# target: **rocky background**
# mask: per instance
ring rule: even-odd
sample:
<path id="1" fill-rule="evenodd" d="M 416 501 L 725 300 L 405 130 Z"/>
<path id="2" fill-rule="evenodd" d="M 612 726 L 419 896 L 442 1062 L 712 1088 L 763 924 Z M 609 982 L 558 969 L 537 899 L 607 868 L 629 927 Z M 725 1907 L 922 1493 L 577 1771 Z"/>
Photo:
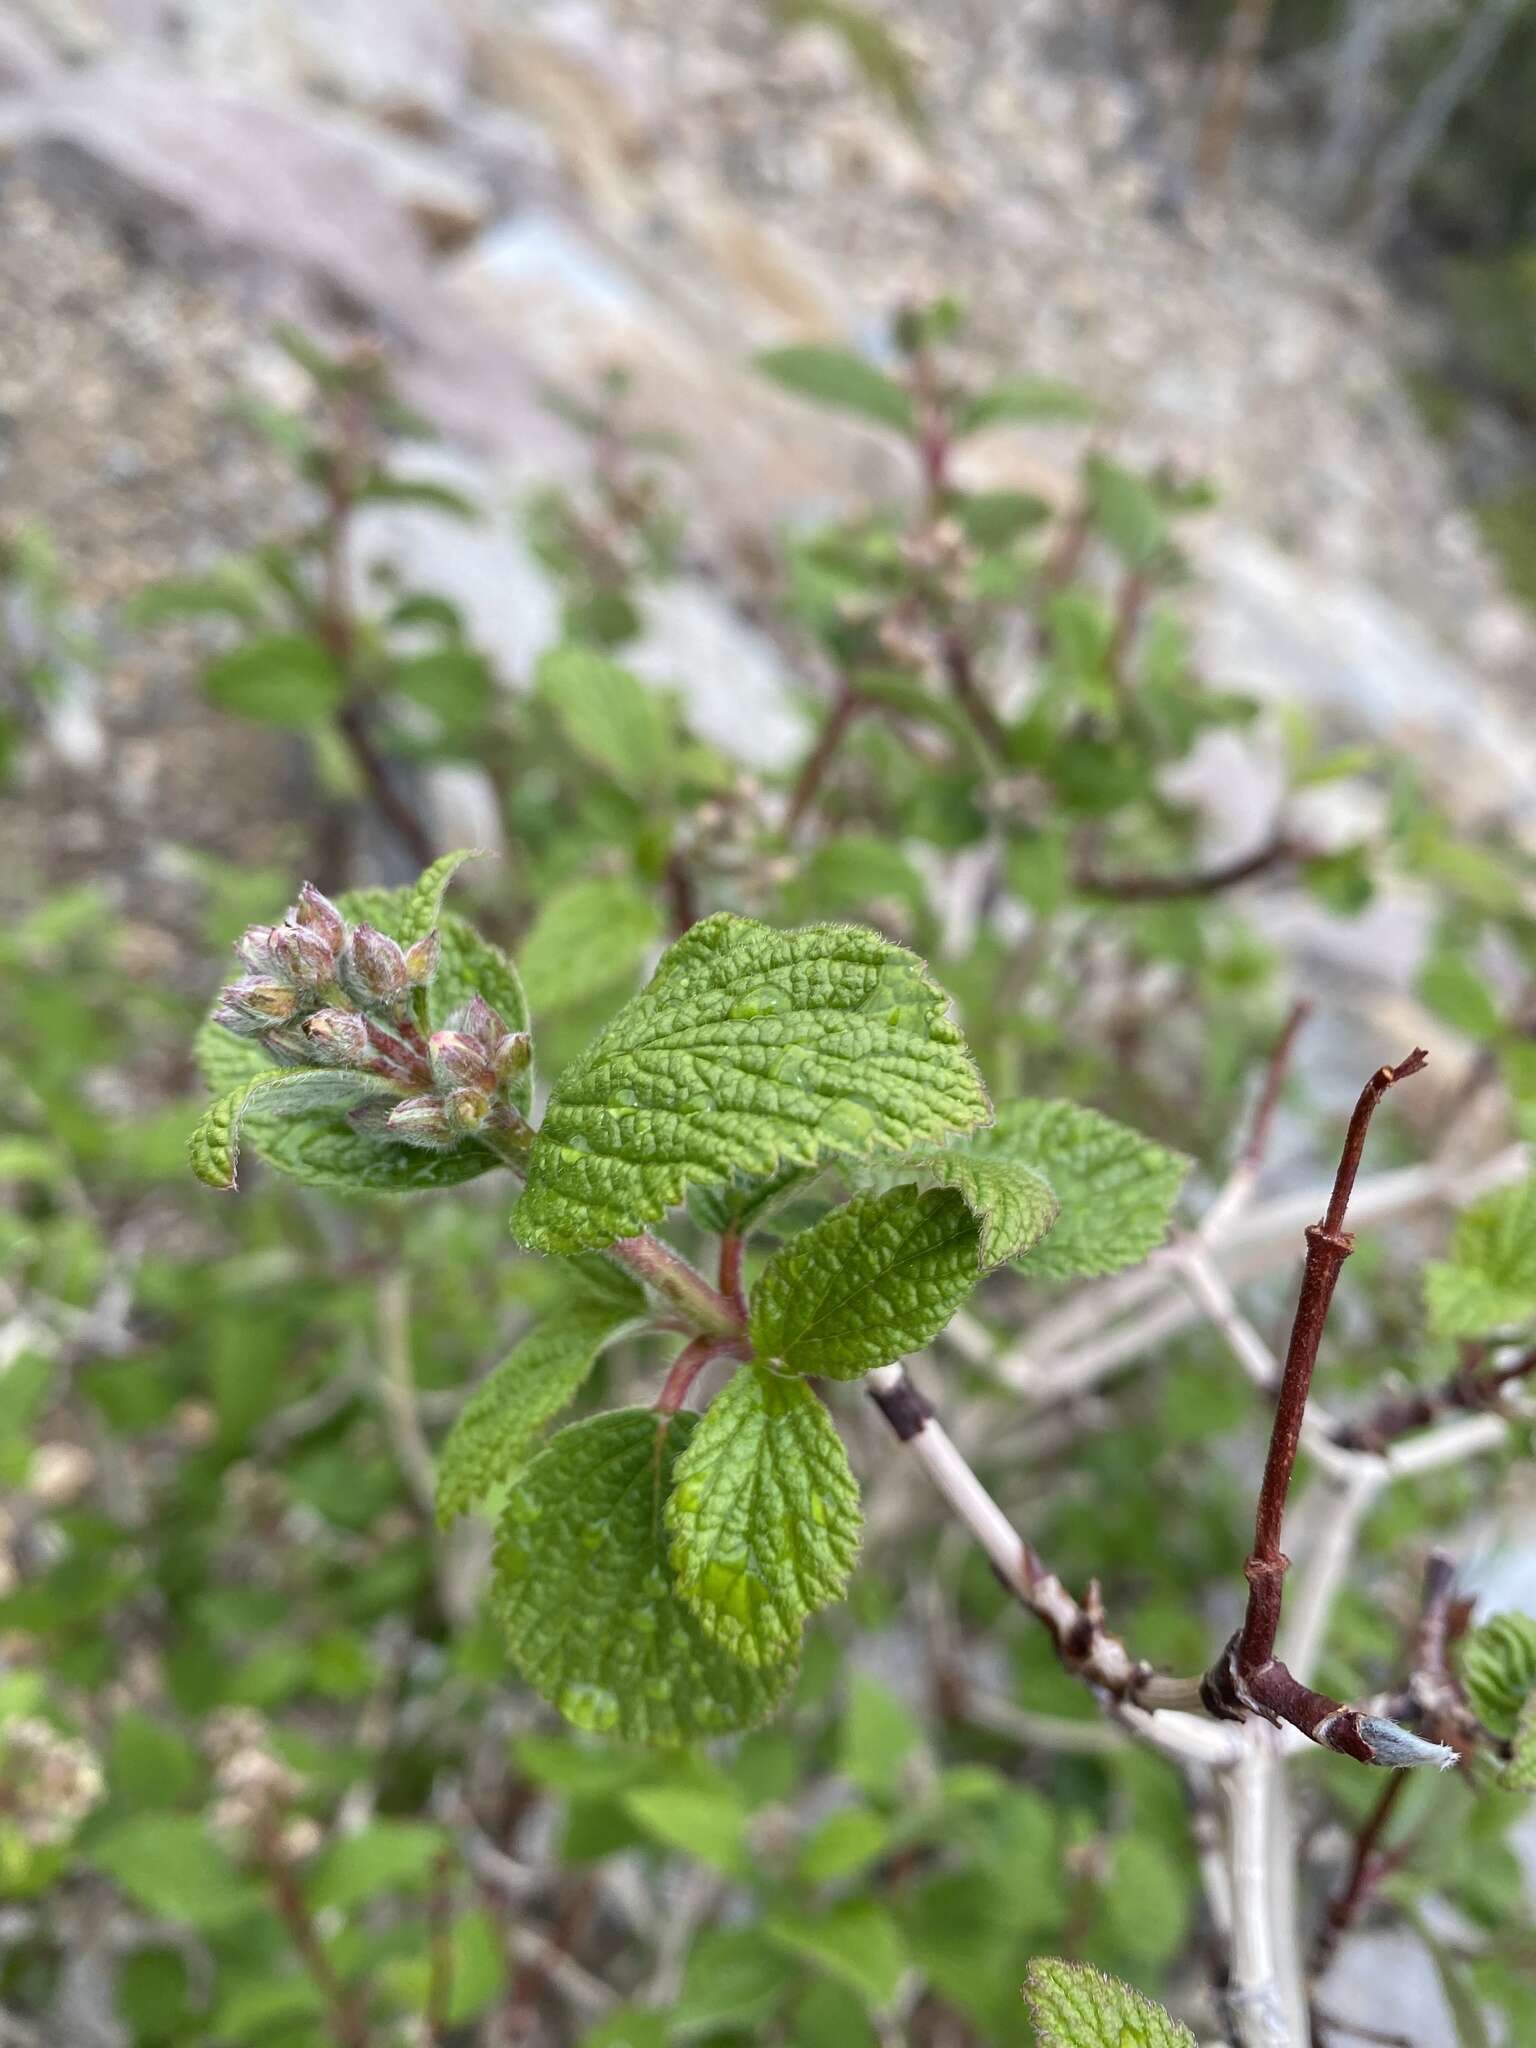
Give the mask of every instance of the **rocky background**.
<path id="1" fill-rule="evenodd" d="M 822 25 L 785 29 L 761 0 L 302 0 L 0 0 L 0 484 L 6 504 L 52 530 L 77 598 L 94 621 L 152 577 L 281 528 L 283 481 L 229 406 L 241 389 L 282 396 L 293 371 L 267 338 L 274 317 L 380 338 L 492 522 L 470 542 L 408 515 L 378 520 L 374 542 L 460 594 L 513 680 L 549 631 L 550 602 L 519 536 L 516 501 L 530 478 L 568 470 L 581 454 L 540 396 L 547 383 L 581 391 L 613 361 L 633 368 L 636 412 L 684 442 L 701 528 L 740 544 L 890 479 L 888 449 L 777 396 L 747 366 L 752 350 L 786 340 L 836 336 L 872 345 L 902 297 L 950 289 L 972 306 L 975 348 L 994 363 L 1075 379 L 1100 401 L 1103 443 L 1211 477 L 1220 508 L 1192 527 L 1198 577 L 1189 600 L 1216 673 L 1407 743 L 1470 811 L 1532 805 L 1536 743 L 1521 713 L 1536 627 L 1504 594 L 1402 383 L 1416 324 L 1371 264 L 1265 195 L 1288 187 L 1284 147 L 1260 121 L 1220 195 L 1191 196 L 1186 168 L 1203 83 L 1152 10 L 1036 0 L 956 0 L 883 9 L 911 59 L 926 118 L 919 130 L 873 88 L 843 39 Z M 123 646 L 99 695 L 59 713 L 43 834 L 55 869 L 176 840 L 245 854 L 282 812 L 282 767 L 207 717 L 164 658 Z M 658 605 L 647 661 L 685 675 L 720 737 L 764 760 L 796 743 L 776 658 L 720 595 L 706 572 Z M 1082 437 L 1055 432 L 989 448 L 988 462 L 1049 493 L 1066 491 Z M 239 749 L 240 775 L 220 774 L 219 747 Z"/>

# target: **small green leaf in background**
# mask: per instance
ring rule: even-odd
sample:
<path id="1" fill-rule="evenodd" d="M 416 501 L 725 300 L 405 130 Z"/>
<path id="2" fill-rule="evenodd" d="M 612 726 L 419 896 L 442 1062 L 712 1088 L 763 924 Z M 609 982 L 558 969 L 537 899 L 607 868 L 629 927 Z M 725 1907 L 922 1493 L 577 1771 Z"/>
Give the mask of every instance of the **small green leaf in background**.
<path id="1" fill-rule="evenodd" d="M 339 707 L 346 693 L 346 680 L 328 653 L 315 642 L 297 635 L 277 635 L 243 645 L 208 665 L 203 683 L 210 700 L 219 707 L 252 720 L 294 729 L 324 724 Z"/>
<path id="2" fill-rule="evenodd" d="M 611 2013 L 581 2037 L 579 2048 L 667 2048 L 669 2033 L 666 2017 L 656 2012 L 638 2007 L 628 2006 Z"/>
<path id="3" fill-rule="evenodd" d="M 1196 2048 L 1194 2036 L 1162 2008 L 1129 1987 L 1088 1966 L 1052 1959 L 1038 1959 L 1030 1964 L 1024 1993 L 1040 2037 L 1041 2048 Z"/>
<path id="4" fill-rule="evenodd" d="M 675 1486 L 667 1507 L 672 1563 L 679 1591 L 708 1633 L 740 1660 L 752 1666 L 777 1663 L 796 1649 L 805 1617 L 840 1597 L 859 1549 L 859 1494 L 843 1445 L 822 1404 L 809 1387 L 748 1365 L 715 1397 L 676 1468 Z"/>
<path id="5" fill-rule="evenodd" d="M 822 405 L 869 419 L 905 434 L 912 433 L 915 424 L 911 401 L 901 386 L 863 358 L 843 349 L 807 345 L 781 348 L 761 354 L 757 359 L 758 368 L 782 387 Z"/>
<path id="6" fill-rule="evenodd" d="M 687 2038 L 728 2027 L 753 2028 L 771 2015 L 798 1974 L 793 1962 L 755 1926 L 705 1929 L 693 1943 L 686 1962 L 680 1995 L 670 2017 L 673 2032 Z"/>
<path id="7" fill-rule="evenodd" d="M 307 1881 L 306 1891 L 313 1909 L 335 1908 L 347 1911 L 384 1892 L 425 1890 L 449 1839 L 442 1829 L 428 1823 L 402 1819 L 378 1819 L 355 1834 L 339 1838 L 328 1846 Z"/>
<path id="8" fill-rule="evenodd" d="M 855 1670 L 850 1680 L 838 1751 L 838 1767 L 858 1788 L 874 1799 L 887 1803 L 898 1801 L 906 1785 L 908 1759 L 918 1750 L 922 1739 L 918 1723 L 909 1708 L 884 1685 L 866 1673 Z"/>
<path id="9" fill-rule="evenodd" d="M 1001 379 L 960 407 L 956 421 L 956 435 L 967 435 L 994 425 L 1084 420 L 1092 416 L 1093 408 L 1086 395 L 1074 386 L 1048 379 L 1018 376 Z"/>
<path id="10" fill-rule="evenodd" d="M 653 1838 L 730 1876 L 747 1877 L 752 1873 L 746 1840 L 747 1811 L 730 1786 L 641 1786 L 625 1794 L 623 1803 L 630 1814 Z"/>
<path id="11" fill-rule="evenodd" d="M 698 1418 L 685 1412 L 666 1421 L 649 1409 L 625 1409 L 594 1417 L 562 1430 L 517 1478 L 501 1521 L 495 1557 L 494 1598 L 515 1660 L 527 1681 L 577 1727 L 638 1742 L 672 1747 L 757 1724 L 778 1705 L 795 1677 L 795 1662 L 751 1671 L 709 1638 L 673 1587 L 662 1509 Z"/>
<path id="12" fill-rule="evenodd" d="M 1503 1020 L 1498 1003 L 1484 976 L 1454 946 L 1444 945 L 1437 947 L 1426 960 L 1417 980 L 1417 994 L 1430 1010 L 1453 1029 L 1475 1040 L 1495 1039 L 1502 1034 Z"/>
<path id="13" fill-rule="evenodd" d="M 567 644 L 547 651 L 537 663 L 536 681 L 573 749 L 586 761 L 637 797 L 652 797 L 670 785 L 673 756 L 672 719 L 662 698 L 627 669 L 592 648 Z"/>
<path id="14" fill-rule="evenodd" d="M 853 1875 L 887 1852 L 892 1836 L 891 1822 L 867 1806 L 850 1806 L 828 1815 L 803 1844 L 796 1865 L 799 1876 L 809 1883 L 836 1881 Z"/>
<path id="15" fill-rule="evenodd" d="M 1021 1259 L 1021 1268 L 1030 1276 L 1054 1279 L 1109 1273 L 1146 1257 L 1164 1239 L 1177 1195 L 1191 1162 L 1099 1113 L 1065 1101 L 1026 1099 L 1003 1104 L 993 1125 L 966 1138 L 955 1150 L 977 1158 L 1011 1158 L 1032 1167 L 1047 1180 L 1061 1208 L 1051 1233 Z"/>
<path id="16" fill-rule="evenodd" d="M 480 734 L 495 697 L 495 682 L 485 657 L 463 647 L 447 647 L 394 661 L 388 672 L 389 685 L 432 714 L 446 739 L 471 740 Z"/>
<path id="17" fill-rule="evenodd" d="M 896 112 L 919 133 L 926 124 L 912 61 L 880 16 L 850 0 L 774 0 L 774 11 L 785 28 L 816 24 L 840 38 L 868 85 L 888 100 Z"/>
<path id="18" fill-rule="evenodd" d="M 834 924 L 784 932 L 722 912 L 696 925 L 664 954 L 651 980 L 559 1076 L 530 1157 L 526 1189 L 513 1218 L 516 1236 L 529 1249 L 565 1254 L 632 1234 L 680 1200 L 688 1183 L 726 1182 L 738 1173 L 769 1174 L 782 1164 L 814 1165 L 827 1156 L 907 1149 L 981 1122 L 990 1109 L 972 1059 L 919 959 L 871 931 Z"/>
<path id="19" fill-rule="evenodd" d="M 1145 1834 L 1131 1834 L 1118 1839 L 1101 1896 L 1102 1917 L 1119 1953 L 1129 1962 L 1149 1972 L 1163 1969 L 1178 1952 L 1187 1936 L 1192 1905 L 1185 1868 L 1155 1838 Z"/>
<path id="20" fill-rule="evenodd" d="M 1156 493 L 1143 477 L 1104 458 L 1093 455 L 1084 466 L 1089 499 L 1095 521 L 1106 540 L 1132 570 L 1148 568 L 1167 545 L 1167 517 Z"/>
<path id="21" fill-rule="evenodd" d="M 231 1859 L 213 1842 L 201 1815 L 146 1812 L 124 1820 L 96 1837 L 90 1845 L 89 1860 L 139 1906 L 156 1917 L 181 1921 L 196 1929 L 223 1927 L 263 1907 L 263 1896 L 258 1886 L 242 1876 Z"/>
<path id="22" fill-rule="evenodd" d="M 851 1379 L 923 1347 L 945 1327 L 978 1278 L 978 1230 L 965 1199 L 951 1188 L 922 1190 L 907 1184 L 880 1195 L 859 1196 L 790 1240 L 769 1262 L 752 1292 L 750 1330 L 757 1354 L 791 1373 Z"/>
<path id="23" fill-rule="evenodd" d="M 519 949 L 521 970 L 535 1013 L 581 1002 L 633 980 L 645 954 L 660 934 L 660 921 L 654 904 L 624 877 L 577 880 L 549 893 Z"/>
<path id="24" fill-rule="evenodd" d="M 765 1934 L 786 1951 L 810 1962 L 855 1991 L 872 2011 L 882 2009 L 894 1998 L 907 1962 L 905 1947 L 898 1926 L 887 1910 L 871 1900 L 855 1897 L 816 1915 L 782 1912 L 765 1921 Z"/>
<path id="25" fill-rule="evenodd" d="M 445 1527 L 483 1501 L 497 1485 L 511 1478 L 524 1462 L 540 1429 L 569 1403 L 587 1377 L 606 1338 L 626 1319 L 628 1312 L 595 1300 L 569 1304 L 557 1309 L 527 1335 L 474 1391 L 442 1444 L 438 1462 L 436 1505 L 439 1525 Z"/>
<path id="26" fill-rule="evenodd" d="M 1438 1336 L 1478 1337 L 1527 1322 L 1536 1312 L 1536 1179 L 1514 1187 L 1500 1190 L 1470 1207 L 1458 1220 L 1447 1260 L 1430 1263 L 1425 1270 L 1424 1291 L 1431 1324 Z"/>

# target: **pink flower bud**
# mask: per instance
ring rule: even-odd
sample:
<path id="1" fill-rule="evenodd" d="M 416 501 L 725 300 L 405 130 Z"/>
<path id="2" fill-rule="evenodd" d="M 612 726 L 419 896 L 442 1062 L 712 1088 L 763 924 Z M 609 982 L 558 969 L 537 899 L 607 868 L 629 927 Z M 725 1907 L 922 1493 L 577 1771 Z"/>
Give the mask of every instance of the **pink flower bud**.
<path id="1" fill-rule="evenodd" d="M 289 914 L 292 923 L 317 932 L 326 942 L 333 956 L 339 953 L 346 939 L 346 924 L 340 912 L 332 902 L 307 881 L 301 887 L 297 903 Z"/>
<path id="2" fill-rule="evenodd" d="M 289 1021 L 300 1007 L 300 997 L 294 989 L 282 981 L 245 976 L 221 990 L 221 1006 L 250 1021 L 245 1029 L 258 1032 Z"/>
<path id="3" fill-rule="evenodd" d="M 497 1044 L 492 1059 L 496 1085 L 500 1088 L 506 1087 L 527 1069 L 532 1055 L 532 1040 L 527 1032 L 506 1034 Z"/>
<path id="4" fill-rule="evenodd" d="M 405 951 L 405 965 L 407 977 L 412 987 L 425 987 L 434 979 L 439 965 L 441 946 L 439 932 L 435 927 Z"/>
<path id="5" fill-rule="evenodd" d="M 433 1074 L 439 1085 L 445 1089 L 470 1088 L 489 1094 L 495 1087 L 495 1076 L 491 1060 L 481 1045 L 464 1031 L 444 1030 L 433 1034 L 428 1042 Z"/>
<path id="6" fill-rule="evenodd" d="M 401 1141 L 430 1149 L 447 1149 L 456 1142 L 461 1134 L 458 1124 L 451 1118 L 442 1098 L 423 1095 L 407 1099 L 390 1110 L 385 1120 L 385 1134 Z"/>
<path id="7" fill-rule="evenodd" d="M 393 1003 L 408 987 L 404 953 L 395 941 L 364 922 L 352 931 L 348 955 L 350 978 L 364 999 L 386 1004 Z"/>
<path id="8" fill-rule="evenodd" d="M 275 969 L 298 987 L 319 987 L 333 980 L 336 970 L 336 957 L 331 945 L 319 930 L 293 924 L 286 924 L 272 929 L 269 947 Z"/>
<path id="9" fill-rule="evenodd" d="M 247 929 L 235 943 L 235 950 L 247 967 L 257 975 L 271 975 L 276 970 L 271 950 L 273 927 L 264 925 L 253 925 Z"/>
<path id="10" fill-rule="evenodd" d="M 325 1065 L 361 1066 L 367 1058 L 370 1048 L 367 1022 L 356 1013 L 328 1007 L 315 1013 L 301 1026 L 314 1060 Z"/>
<path id="11" fill-rule="evenodd" d="M 508 1035 L 507 1027 L 499 1015 L 479 994 L 475 994 L 450 1021 L 450 1025 L 476 1041 L 488 1055 L 493 1055 L 502 1038 Z"/>

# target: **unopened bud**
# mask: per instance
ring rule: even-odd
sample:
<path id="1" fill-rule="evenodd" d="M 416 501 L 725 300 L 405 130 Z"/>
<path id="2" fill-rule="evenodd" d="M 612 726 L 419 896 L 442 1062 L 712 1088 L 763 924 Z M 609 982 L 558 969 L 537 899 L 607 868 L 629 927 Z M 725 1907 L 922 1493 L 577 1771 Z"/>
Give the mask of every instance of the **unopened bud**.
<path id="1" fill-rule="evenodd" d="M 356 1013 L 328 1007 L 317 1012 L 305 1020 L 301 1028 L 314 1059 L 323 1065 L 360 1066 L 368 1056 L 370 1045 L 367 1022 Z"/>
<path id="2" fill-rule="evenodd" d="M 323 893 L 307 881 L 302 885 L 296 904 L 290 914 L 290 920 L 299 926 L 316 931 L 326 942 L 334 955 L 340 952 L 346 937 L 346 924 L 339 910 Z"/>
<path id="3" fill-rule="evenodd" d="M 390 1110 L 385 1120 L 385 1130 L 388 1135 L 401 1141 L 430 1149 L 446 1149 L 456 1143 L 462 1130 L 450 1115 L 442 1099 L 436 1096 L 420 1095 L 403 1101 Z"/>
<path id="4" fill-rule="evenodd" d="M 273 927 L 265 925 L 250 926 L 235 943 L 235 950 L 247 967 L 257 975 L 271 975 L 274 971 L 274 961 L 271 949 Z"/>
<path id="5" fill-rule="evenodd" d="M 527 1032 L 506 1034 L 497 1044 L 492 1059 L 495 1081 L 498 1088 L 504 1088 L 526 1071 L 532 1057 L 532 1040 Z"/>
<path id="6" fill-rule="evenodd" d="M 460 1087 L 472 1088 L 488 1094 L 493 1090 L 496 1078 L 491 1059 L 480 1043 L 465 1032 L 446 1029 L 432 1034 L 428 1047 L 435 1079 L 444 1090 Z"/>
<path id="7" fill-rule="evenodd" d="M 439 965 L 441 948 L 439 931 L 434 928 L 410 946 L 405 953 L 405 971 L 412 987 L 425 987 L 434 979 Z"/>
<path id="8" fill-rule="evenodd" d="M 336 953 L 324 935 L 318 930 L 294 924 L 286 924 L 272 929 L 269 948 L 275 969 L 298 987 L 319 987 L 332 980 L 336 971 Z"/>
<path id="9" fill-rule="evenodd" d="M 470 1087 L 463 1087 L 452 1090 L 445 1099 L 445 1110 L 457 1133 L 475 1130 L 484 1122 L 491 1107 L 491 1096 L 487 1091 Z"/>
<path id="10" fill-rule="evenodd" d="M 256 977 L 244 977 L 221 990 L 221 1010 L 246 1021 L 228 1026 L 250 1035 L 287 1022 L 301 1006 L 298 992 L 284 982 Z M 229 1014 L 222 1014 L 220 1020 L 229 1023 Z"/>
<path id="11" fill-rule="evenodd" d="M 352 932 L 348 956 L 351 980 L 364 998 L 383 1003 L 393 1003 L 407 989 L 407 978 L 404 953 L 397 943 L 368 924 L 360 924 Z"/>
<path id="12" fill-rule="evenodd" d="M 450 1025 L 476 1041 L 491 1056 L 503 1037 L 507 1035 L 507 1026 L 493 1007 L 476 993 L 450 1021 Z"/>

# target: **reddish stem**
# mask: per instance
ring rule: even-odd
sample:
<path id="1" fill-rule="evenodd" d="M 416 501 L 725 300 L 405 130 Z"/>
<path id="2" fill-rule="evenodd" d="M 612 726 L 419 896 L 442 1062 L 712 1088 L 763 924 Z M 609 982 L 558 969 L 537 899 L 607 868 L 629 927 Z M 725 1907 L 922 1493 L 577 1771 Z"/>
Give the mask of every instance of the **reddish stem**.
<path id="1" fill-rule="evenodd" d="M 1324 1975 L 1345 1932 L 1357 1919 L 1378 1882 L 1391 1866 L 1391 1860 L 1376 1856 L 1379 1843 L 1408 1781 L 1406 1775 L 1398 1772 L 1387 1783 L 1359 1831 L 1345 1882 L 1326 1910 L 1313 1951 L 1311 1973 L 1314 1979 Z"/>
<path id="2" fill-rule="evenodd" d="M 719 1257 L 718 1280 L 719 1292 L 735 1306 L 739 1315 L 745 1320 L 747 1307 L 742 1278 L 745 1241 L 739 1233 L 729 1229 L 721 1236 Z"/>
<path id="3" fill-rule="evenodd" d="M 818 795 L 827 772 L 855 717 L 864 706 L 864 701 L 850 683 L 844 678 L 816 741 L 802 768 L 791 796 L 785 820 L 785 837 L 792 837 Z"/>
<path id="4" fill-rule="evenodd" d="M 1276 833 L 1256 850 L 1207 870 L 1172 874 L 1133 872 L 1119 875 L 1101 873 L 1091 868 L 1080 869 L 1073 878 L 1073 886 L 1081 893 L 1119 902 L 1167 901 L 1217 894 L 1278 866 L 1302 857 L 1305 850 L 1285 833 Z"/>
<path id="5" fill-rule="evenodd" d="M 669 1417 L 679 1412 L 694 1382 L 705 1367 L 716 1358 L 726 1356 L 745 1358 L 749 1353 L 746 1344 L 738 1340 L 698 1335 L 677 1356 L 654 1405 L 655 1413 Z"/>

